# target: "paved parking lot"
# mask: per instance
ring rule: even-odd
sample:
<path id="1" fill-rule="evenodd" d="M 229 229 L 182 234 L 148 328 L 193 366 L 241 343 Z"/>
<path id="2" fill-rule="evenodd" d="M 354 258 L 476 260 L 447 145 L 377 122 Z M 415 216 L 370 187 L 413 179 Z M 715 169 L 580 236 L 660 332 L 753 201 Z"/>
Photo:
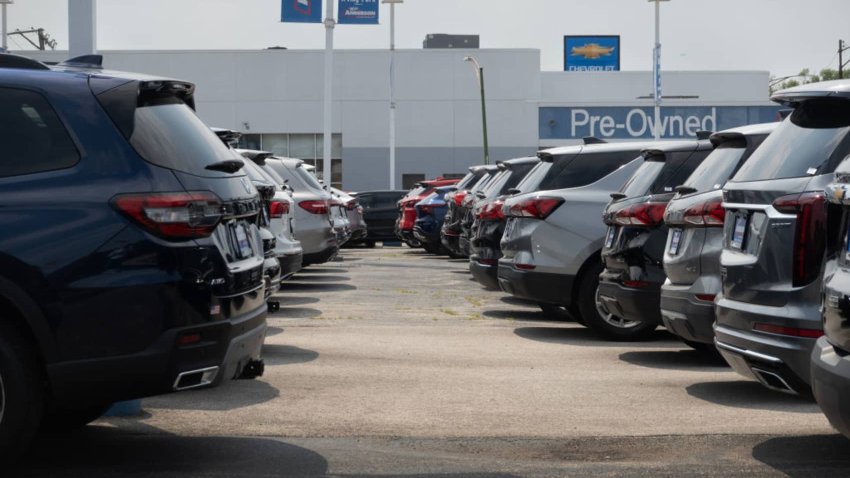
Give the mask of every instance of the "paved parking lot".
<path id="1" fill-rule="evenodd" d="M 284 287 L 280 311 L 269 318 L 270 331 L 264 351 L 267 367 L 263 379 L 230 383 L 215 389 L 145 399 L 145 416 L 134 419 L 104 419 L 78 433 L 40 436 L 19 472 L 21 476 L 187 476 L 483 476 L 730 476 L 850 476 L 850 442 L 834 433 L 813 402 L 769 391 L 736 375 L 720 361 L 699 355 L 661 332 L 650 342 L 623 344 L 598 341 L 589 330 L 573 324 L 547 320 L 537 308 L 506 299 L 502 293 L 482 290 L 467 274 L 465 261 L 432 256 L 408 248 L 389 248 L 344 250 L 341 261 L 309 268 Z"/>

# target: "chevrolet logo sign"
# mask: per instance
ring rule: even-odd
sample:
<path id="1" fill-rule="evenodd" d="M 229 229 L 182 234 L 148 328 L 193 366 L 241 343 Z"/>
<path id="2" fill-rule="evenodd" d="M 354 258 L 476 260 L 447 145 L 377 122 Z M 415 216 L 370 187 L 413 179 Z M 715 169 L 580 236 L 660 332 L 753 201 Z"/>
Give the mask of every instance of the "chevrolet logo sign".
<path id="1" fill-rule="evenodd" d="M 571 52 L 571 56 L 582 56 L 586 59 L 595 60 L 593 59 L 598 59 L 603 56 L 610 56 L 615 49 L 615 47 L 603 47 L 596 43 L 589 43 L 579 47 L 572 47 Z"/>

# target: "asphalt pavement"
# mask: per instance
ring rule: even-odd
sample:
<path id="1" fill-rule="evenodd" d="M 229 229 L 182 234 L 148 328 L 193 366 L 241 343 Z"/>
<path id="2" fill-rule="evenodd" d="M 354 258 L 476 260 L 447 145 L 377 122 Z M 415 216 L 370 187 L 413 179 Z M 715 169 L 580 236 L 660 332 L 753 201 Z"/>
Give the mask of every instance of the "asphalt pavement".
<path id="1" fill-rule="evenodd" d="M 446 476 L 498 477 L 507 476 L 850 476 L 850 442 L 834 432 L 813 401 L 770 391 L 735 374 L 720 359 L 695 352 L 660 330 L 651 341 L 624 344 L 603 341 L 580 325 L 548 319 L 538 308 L 483 289 L 468 276 L 466 262 L 396 247 L 344 250 L 340 261 L 313 267 L 295 276 L 279 295 L 282 310 L 270 316 L 265 349 L 266 374 L 258 380 L 229 382 L 222 387 L 145 399 L 141 417 L 103 419 L 75 433 L 40 435 L 18 470 L 0 470 L 0 476 L 53 477 L 111 477 Z"/>

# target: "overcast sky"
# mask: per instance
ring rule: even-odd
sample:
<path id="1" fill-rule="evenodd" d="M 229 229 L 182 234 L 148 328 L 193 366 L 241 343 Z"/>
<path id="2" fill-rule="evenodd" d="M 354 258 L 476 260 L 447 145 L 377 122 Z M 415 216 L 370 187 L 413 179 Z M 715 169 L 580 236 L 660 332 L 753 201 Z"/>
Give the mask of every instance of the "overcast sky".
<path id="1" fill-rule="evenodd" d="M 695 70 L 750 69 L 767 70 L 776 76 L 792 75 L 807 66 L 816 72 L 825 67 L 837 68 L 837 48 L 839 37 L 850 42 L 850 0 L 674 0 L 662 3 L 663 70 Z M 654 7 L 645 0 L 407 0 L 397 7 L 397 48 L 421 48 L 426 33 L 464 33 L 481 35 L 481 48 L 539 48 L 543 70 L 563 69 L 563 36 L 578 34 L 621 34 L 621 61 L 623 70 L 651 70 Z M 278 45 L 296 49 L 324 48 L 324 32 L 321 25 L 280 24 L 280 0 L 98 0 L 98 49 L 258 49 Z M 9 29 L 42 27 L 59 42 L 57 49 L 67 49 L 67 0 L 16 0 L 9 8 Z M 389 6 L 382 6 L 380 26 L 337 26 L 335 38 L 337 48 L 388 48 Z M 20 39 L 9 42 L 11 50 L 27 44 Z"/>

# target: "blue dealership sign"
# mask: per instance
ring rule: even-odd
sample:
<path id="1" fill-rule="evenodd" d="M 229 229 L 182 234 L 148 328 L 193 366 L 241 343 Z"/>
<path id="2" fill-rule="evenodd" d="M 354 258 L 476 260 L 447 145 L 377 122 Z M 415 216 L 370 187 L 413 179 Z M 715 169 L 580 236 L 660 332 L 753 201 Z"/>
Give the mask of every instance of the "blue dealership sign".
<path id="1" fill-rule="evenodd" d="M 307 23 L 322 23 L 322 0 L 282 0 L 282 5 L 281 22 Z"/>
<path id="2" fill-rule="evenodd" d="M 379 24 L 379 4 L 378 0 L 339 0 L 338 7 L 338 24 Z"/>
<path id="3" fill-rule="evenodd" d="M 620 37 L 616 34 L 606 36 L 564 36 L 564 71 L 620 71 Z"/>
<path id="4" fill-rule="evenodd" d="M 649 139 L 653 137 L 654 120 L 652 107 L 540 107 L 539 112 L 539 134 L 541 140 L 571 140 L 591 136 L 607 139 Z M 718 131 L 745 125 L 778 121 L 781 106 L 704 106 L 694 107 L 682 106 L 680 107 L 662 107 L 661 112 L 661 137 L 666 139 L 677 138 L 693 138 L 697 131 Z"/>

